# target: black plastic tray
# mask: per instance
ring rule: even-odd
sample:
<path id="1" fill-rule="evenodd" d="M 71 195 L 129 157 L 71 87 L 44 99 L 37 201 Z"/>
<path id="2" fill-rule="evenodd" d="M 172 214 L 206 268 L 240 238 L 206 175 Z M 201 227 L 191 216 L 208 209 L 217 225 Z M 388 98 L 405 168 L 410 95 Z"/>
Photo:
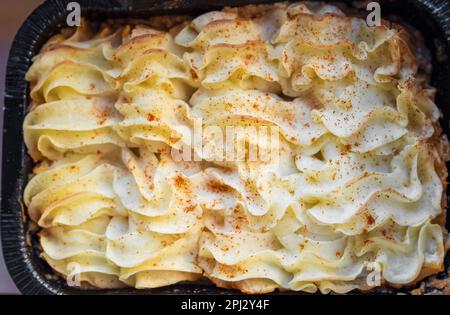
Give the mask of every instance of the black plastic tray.
<path id="1" fill-rule="evenodd" d="M 4 106 L 3 156 L 2 167 L 1 234 L 4 257 L 10 274 L 20 291 L 25 294 L 229 294 L 237 291 L 223 290 L 208 284 L 182 284 L 151 290 L 122 289 L 118 290 L 84 290 L 68 287 L 63 279 L 53 276 L 52 270 L 39 256 L 36 237 L 29 230 L 29 221 L 21 201 L 25 185 L 33 164 L 27 154 L 23 139 L 22 124 L 29 102 L 29 89 L 24 77 L 33 56 L 37 54 L 44 43 L 64 26 L 68 12 L 66 8 L 69 0 L 48 0 L 34 11 L 26 20 L 18 32 L 13 43 L 8 60 Z M 449 134 L 450 126 L 450 53 L 450 0 L 381 0 L 382 17 L 397 16 L 422 32 L 433 59 L 432 85 L 438 89 L 436 101 L 443 113 L 442 126 L 445 133 Z M 98 0 L 77 0 L 82 9 L 82 16 L 95 21 L 110 18 L 142 18 L 161 15 L 196 15 L 209 10 L 220 9 L 224 6 L 238 6 L 247 4 L 268 3 L 277 2 L 267 0 Z M 394 294 L 400 292 L 409 292 L 412 287 L 399 290 L 385 288 L 372 290 L 368 293 Z M 446 269 L 450 269 L 450 258 L 447 254 Z M 443 273 L 437 277 L 449 277 Z M 425 286 L 425 290 L 434 290 Z M 336 2 L 351 2 L 349 1 L 332 1 Z M 448 217 L 447 228 L 450 222 Z"/>

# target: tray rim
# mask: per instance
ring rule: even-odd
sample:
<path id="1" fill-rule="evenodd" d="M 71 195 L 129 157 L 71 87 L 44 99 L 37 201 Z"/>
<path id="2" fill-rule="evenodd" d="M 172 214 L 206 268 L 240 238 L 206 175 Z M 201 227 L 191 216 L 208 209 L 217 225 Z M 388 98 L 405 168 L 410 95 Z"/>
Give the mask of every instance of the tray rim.
<path id="1" fill-rule="evenodd" d="M 64 9 L 69 0 L 47 0 L 36 8 L 28 17 L 20 28 L 15 37 L 8 56 L 5 86 L 2 176 L 0 225 L 2 244 L 2 248 L 7 269 L 18 289 L 24 294 L 181 294 L 176 292 L 181 290 L 183 294 L 236 294 L 236 291 L 217 288 L 211 285 L 187 284 L 179 284 L 157 289 L 138 290 L 133 288 L 121 289 L 99 289 L 89 290 L 66 287 L 61 286 L 62 281 L 52 283 L 47 275 L 35 269 L 31 257 L 37 254 L 30 244 L 27 216 L 22 201 L 14 199 L 22 194 L 22 190 L 27 180 L 29 169 L 26 164 L 30 161 L 23 141 L 22 124 L 18 127 L 17 119 L 23 119 L 26 108 L 29 102 L 29 88 L 24 76 L 31 62 L 32 54 L 30 47 L 35 51 L 40 47 L 38 42 L 46 42 L 49 34 L 42 36 L 42 30 L 60 25 L 65 16 Z M 187 0 L 176 1 L 170 0 L 115 0 L 111 1 L 79 0 L 83 12 L 91 13 L 96 12 L 131 15 L 146 12 L 165 12 L 172 15 L 174 10 L 183 9 L 191 11 L 215 8 L 220 8 L 224 6 L 239 6 L 247 4 L 256 4 L 280 2 L 268 0 L 228 0 L 219 0 L 212 4 L 206 0 L 191 1 Z M 442 0 L 415 0 L 418 9 L 426 10 L 429 15 L 434 16 L 443 11 L 447 13 L 450 20 L 450 1 Z M 448 53 L 450 51 L 450 27 L 441 29 Z M 386 292 L 377 288 L 377 294 L 390 294 L 395 293 L 390 287 Z M 300 292 L 287 292 L 275 294 L 291 294 L 295 295 L 304 294 Z M 325 2 L 349 2 L 344 0 L 338 1 L 321 0 Z M 14 106 L 18 106 L 21 113 L 14 112 Z M 43 17 L 47 18 L 47 25 L 43 24 Z M 370 290 L 358 294 L 372 294 Z M 435 21 L 441 26 L 442 21 Z M 18 204 L 21 208 L 19 212 Z"/>

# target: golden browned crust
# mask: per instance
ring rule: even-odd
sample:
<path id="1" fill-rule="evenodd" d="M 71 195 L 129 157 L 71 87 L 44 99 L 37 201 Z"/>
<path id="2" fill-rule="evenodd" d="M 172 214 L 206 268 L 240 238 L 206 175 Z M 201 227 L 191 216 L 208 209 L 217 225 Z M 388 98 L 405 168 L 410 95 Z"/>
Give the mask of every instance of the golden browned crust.
<path id="1" fill-rule="evenodd" d="M 246 294 L 265 294 L 270 293 L 274 291 L 278 288 L 278 285 L 274 283 L 269 283 L 269 280 L 263 279 L 250 279 L 232 282 L 228 282 L 209 276 L 205 276 L 218 287 L 228 289 L 235 289 L 240 291 Z"/>

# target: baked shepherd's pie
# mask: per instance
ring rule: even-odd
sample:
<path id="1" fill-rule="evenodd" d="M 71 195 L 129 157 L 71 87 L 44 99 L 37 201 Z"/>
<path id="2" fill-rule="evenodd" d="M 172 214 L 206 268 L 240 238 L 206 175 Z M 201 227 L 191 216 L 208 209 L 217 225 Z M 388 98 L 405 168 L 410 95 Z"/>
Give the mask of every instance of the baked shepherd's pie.
<path id="1" fill-rule="evenodd" d="M 368 27 L 365 18 L 346 16 L 343 8 L 319 3 L 281 3 L 273 5 L 230 8 L 206 13 L 192 20 L 183 17 L 105 22 L 101 25 L 84 23 L 74 31 L 64 30 L 47 42 L 27 73 L 32 103 L 22 128 L 29 153 L 37 165 L 23 195 L 30 219 L 38 224 L 42 257 L 60 276 L 78 280 L 83 287 L 115 288 L 125 286 L 153 288 L 206 277 L 219 287 L 238 289 L 248 294 L 284 290 L 345 293 L 355 289 L 367 290 L 384 284 L 401 287 L 443 270 L 447 233 L 445 229 L 445 203 L 447 143 L 439 126 L 440 111 L 433 102 L 435 90 L 428 85 L 429 63 L 416 33 L 406 27 L 384 21 L 381 26 Z"/>

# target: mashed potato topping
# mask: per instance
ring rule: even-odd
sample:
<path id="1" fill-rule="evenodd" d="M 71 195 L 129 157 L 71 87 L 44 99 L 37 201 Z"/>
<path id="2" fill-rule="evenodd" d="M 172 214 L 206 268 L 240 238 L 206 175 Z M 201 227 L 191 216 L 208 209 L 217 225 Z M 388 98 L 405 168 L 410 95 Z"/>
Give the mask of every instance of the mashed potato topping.
<path id="1" fill-rule="evenodd" d="M 368 27 L 362 18 L 348 17 L 336 6 L 306 3 L 280 4 L 212 11 L 165 31 L 138 24 L 116 27 L 105 25 L 93 33 L 85 22 L 71 35 L 56 35 L 45 45 L 26 75 L 31 87 L 32 106 L 24 122 L 24 137 L 30 156 L 39 163 L 23 194 L 30 218 L 39 224 L 42 256 L 62 277 L 79 276 L 82 281 L 101 289 L 121 287 L 152 288 L 206 277 L 220 287 L 235 288 L 248 293 L 265 293 L 276 289 L 327 293 L 369 289 L 385 283 L 400 287 L 442 270 L 447 234 L 442 221 L 446 180 L 439 122 L 440 113 L 433 101 L 435 91 L 428 86 L 408 33 L 399 26 Z M 251 133 L 234 140 L 244 148 L 244 159 L 227 159 L 216 150 L 204 151 L 193 145 L 197 125 L 223 133 L 229 127 L 256 127 L 271 134 L 271 141 Z M 230 143 L 205 132 L 199 137 L 210 148 L 233 149 Z M 274 149 L 278 154 L 265 159 L 248 160 L 249 148 Z M 176 160 L 173 152 L 191 151 L 190 159 Z"/>

